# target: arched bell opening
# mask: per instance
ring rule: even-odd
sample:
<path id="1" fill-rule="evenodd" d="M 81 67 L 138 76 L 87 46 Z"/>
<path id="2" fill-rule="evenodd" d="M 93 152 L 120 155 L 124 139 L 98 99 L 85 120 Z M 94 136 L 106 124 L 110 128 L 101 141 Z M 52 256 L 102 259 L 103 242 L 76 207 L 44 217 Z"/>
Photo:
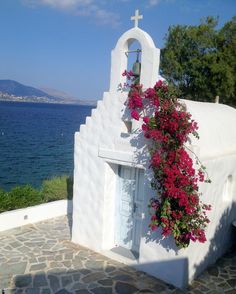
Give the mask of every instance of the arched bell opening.
<path id="1" fill-rule="evenodd" d="M 133 74 L 132 79 L 132 83 L 139 84 L 140 84 L 141 79 L 142 63 L 142 47 L 140 43 L 137 39 L 131 38 L 133 39 L 127 39 L 124 45 L 125 50 L 124 51 L 123 56 L 125 56 L 125 63 L 126 65 L 124 69 L 125 70 L 129 72 L 132 71 Z M 135 128 L 135 123 L 131 118 L 128 109 L 125 109 L 125 110 L 122 117 L 123 125 L 122 123 L 121 138 L 125 138 L 132 134 Z M 131 84 L 131 82 L 127 76 L 125 82 L 123 83 L 130 84 Z M 124 90 L 127 91 L 129 90 L 129 87 L 124 87 Z"/>
<path id="2" fill-rule="evenodd" d="M 128 40 L 128 50 L 126 53 L 128 59 L 127 64 L 127 70 L 132 72 L 134 76 L 134 83 L 139 85 L 141 76 L 142 60 L 142 49 L 140 44 L 137 40 L 133 39 L 129 39 L 131 40 Z"/>
<path id="3" fill-rule="evenodd" d="M 160 50 L 156 48 L 153 41 L 149 35 L 145 32 L 138 28 L 133 28 L 122 35 L 118 41 L 116 46 L 112 52 L 111 72 L 110 81 L 110 92 L 120 92 L 122 86 L 126 82 L 126 78 L 121 74 L 126 70 L 128 71 L 132 69 L 133 65 L 137 59 L 136 53 L 129 53 L 129 52 L 140 48 L 141 52 L 139 54 L 139 61 L 141 65 L 140 84 L 142 84 L 144 89 L 154 85 L 157 80 L 157 72 L 159 65 Z M 139 69 L 140 72 L 140 66 Z"/>

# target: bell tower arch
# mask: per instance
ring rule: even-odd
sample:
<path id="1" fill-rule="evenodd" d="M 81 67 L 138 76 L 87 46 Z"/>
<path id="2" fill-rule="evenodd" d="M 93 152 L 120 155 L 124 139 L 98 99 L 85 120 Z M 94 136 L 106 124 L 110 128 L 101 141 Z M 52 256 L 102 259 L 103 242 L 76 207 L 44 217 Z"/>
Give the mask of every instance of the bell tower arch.
<path id="1" fill-rule="evenodd" d="M 126 54 L 134 41 L 139 42 L 142 51 L 141 58 L 141 68 L 140 83 L 143 84 L 143 87 L 146 88 L 153 86 L 158 79 L 159 75 L 160 49 L 155 47 L 155 45 L 150 35 L 136 26 L 123 34 L 118 41 L 115 48 L 111 51 L 111 63 L 110 86 L 110 92 L 117 92 L 119 85 L 125 83 L 126 78 L 121 75 L 127 68 L 128 58 Z"/>

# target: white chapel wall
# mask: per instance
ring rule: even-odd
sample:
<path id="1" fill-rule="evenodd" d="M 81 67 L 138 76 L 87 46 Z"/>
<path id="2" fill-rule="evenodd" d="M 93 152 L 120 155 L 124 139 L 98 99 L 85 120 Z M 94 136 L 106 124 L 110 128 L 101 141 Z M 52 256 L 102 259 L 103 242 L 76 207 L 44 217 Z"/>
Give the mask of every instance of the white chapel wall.
<path id="1" fill-rule="evenodd" d="M 144 195 L 142 233 L 138 260 L 132 264 L 138 268 L 179 287 L 183 287 L 207 266 L 215 261 L 230 245 L 233 237 L 231 223 L 235 216 L 236 188 L 235 182 L 236 176 L 236 138 L 232 126 L 236 125 L 235 109 L 219 105 L 186 101 L 187 107 L 199 124 L 201 137 L 199 142 L 193 140 L 192 145 L 206 166 L 213 184 L 205 184 L 200 187 L 204 195 L 203 201 L 212 204 L 213 209 L 210 213 L 211 222 L 207 230 L 208 241 L 203 244 L 191 243 L 187 249 L 177 250 L 172 237 L 160 242 L 160 232 L 155 232 L 149 237 L 148 232 L 148 226 L 150 219 L 148 208 L 148 201 L 153 195 L 150 185 L 151 172 L 148 168 L 148 162 L 145 157 L 148 153 L 144 146 L 144 138 L 134 129 L 139 126 L 132 121 L 133 127 L 133 134 L 122 137 L 124 129 L 125 102 L 127 98 L 127 93 L 122 93 L 117 90 L 120 83 L 125 82 L 125 78 L 121 76 L 127 65 L 127 58 L 125 53 L 134 39 L 138 41 L 142 48 L 142 61 L 141 82 L 145 88 L 154 85 L 158 77 L 159 57 L 160 51 L 155 46 L 150 36 L 138 28 L 133 28 L 121 36 L 115 48 L 112 52 L 110 91 L 104 93 L 103 99 L 93 111 L 91 117 L 86 119 L 86 124 L 80 127 L 80 131 L 75 136 L 73 221 L 72 236 L 72 241 L 99 252 L 111 249 L 114 245 L 115 223 L 114 216 L 116 209 L 116 183 L 118 165 L 127 165 L 144 169 Z M 225 187 L 227 179 L 231 179 L 230 188 Z M 223 196 L 231 190 L 232 196 Z M 225 132 L 228 127 L 229 134 Z"/>

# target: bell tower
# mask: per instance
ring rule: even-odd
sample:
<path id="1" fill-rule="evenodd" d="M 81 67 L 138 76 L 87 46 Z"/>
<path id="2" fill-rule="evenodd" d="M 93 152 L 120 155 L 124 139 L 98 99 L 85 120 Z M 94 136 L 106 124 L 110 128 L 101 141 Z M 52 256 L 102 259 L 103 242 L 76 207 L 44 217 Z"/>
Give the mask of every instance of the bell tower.
<path id="1" fill-rule="evenodd" d="M 135 122 L 126 116 L 125 102 L 127 98 L 127 92 L 120 92 L 120 84 L 126 83 L 126 77 L 121 75 L 127 69 L 129 51 L 133 51 L 131 46 L 138 42 L 140 49 L 136 50 L 137 58 L 134 63 L 133 70 L 145 89 L 154 85 L 158 78 L 160 49 L 156 48 L 152 39 L 149 35 L 138 27 L 138 21 L 142 18 L 136 10 L 135 16 L 131 18 L 134 22 L 134 27 L 123 34 L 120 38 L 111 54 L 111 65 L 110 88 L 108 92 L 104 92 L 103 99 L 97 103 L 97 108 L 93 109 L 91 117 L 87 117 L 85 125 L 80 125 L 80 131 L 75 134 L 73 202 L 73 216 L 72 241 L 86 247 L 99 252 L 113 249 L 118 244 L 139 253 L 141 246 L 141 229 L 143 221 L 141 212 L 143 201 L 149 201 L 142 198 L 150 195 L 149 191 L 142 192 L 144 181 L 148 182 L 148 177 L 145 173 L 144 160 L 145 153 L 139 153 L 144 143 L 141 137 L 138 144 L 134 144 L 134 131 L 136 127 Z M 133 229 L 130 230 L 129 221 L 132 217 Z M 125 242 L 128 237 L 129 242 Z"/>
<path id="2" fill-rule="evenodd" d="M 160 49 L 155 47 L 155 45 L 152 39 L 149 34 L 142 30 L 138 26 L 138 22 L 144 17 L 141 15 L 139 15 L 139 11 L 135 10 L 135 16 L 131 16 L 131 20 L 134 20 L 134 27 L 126 32 L 121 36 L 111 54 L 111 64 L 110 87 L 110 92 L 117 92 L 119 85 L 125 83 L 125 77 L 122 77 L 122 73 L 127 69 L 129 48 L 135 41 L 139 42 L 141 47 L 140 52 L 142 52 L 141 59 L 135 62 L 133 70 L 140 70 L 140 82 L 144 88 L 147 88 L 154 85 L 154 84 L 159 78 Z"/>

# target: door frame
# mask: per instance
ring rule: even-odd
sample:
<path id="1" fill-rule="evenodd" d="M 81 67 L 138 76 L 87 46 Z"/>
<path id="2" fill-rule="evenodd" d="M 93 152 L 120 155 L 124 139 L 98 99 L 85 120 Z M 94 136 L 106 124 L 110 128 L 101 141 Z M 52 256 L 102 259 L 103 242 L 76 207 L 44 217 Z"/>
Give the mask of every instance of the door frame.
<path id="1" fill-rule="evenodd" d="M 141 192 L 140 189 L 140 185 L 139 180 L 142 180 L 144 183 L 144 169 L 142 168 L 126 165 L 119 164 L 118 167 L 117 171 L 116 190 L 116 198 L 115 205 L 116 209 L 115 214 L 115 221 L 114 240 L 115 246 L 124 248 L 128 250 L 133 251 L 138 253 L 139 251 L 141 237 L 142 219 L 141 215 L 143 210 L 143 206 L 144 198 L 143 196 L 142 199 L 139 203 L 139 210 L 141 210 L 139 220 L 139 229 L 137 232 L 136 227 L 137 215 L 135 216 L 136 212 L 132 211 L 134 206 L 138 200 L 138 193 L 144 193 L 143 188 Z M 133 206 L 130 215 L 131 218 L 132 216 L 132 229 L 131 246 L 127 246 L 127 247 L 122 244 L 118 244 L 120 243 L 119 233 L 120 235 L 121 213 L 120 215 L 121 195 L 121 171 L 122 167 L 133 169 L 134 169 L 135 190 L 133 195 L 130 197 L 134 198 L 132 200 Z M 134 247 L 135 233 L 139 234 L 138 239 L 139 239 L 138 246 Z M 143 183 L 141 183 L 142 188 L 143 187 Z M 142 172 L 142 176 L 140 178 L 140 176 Z"/>

